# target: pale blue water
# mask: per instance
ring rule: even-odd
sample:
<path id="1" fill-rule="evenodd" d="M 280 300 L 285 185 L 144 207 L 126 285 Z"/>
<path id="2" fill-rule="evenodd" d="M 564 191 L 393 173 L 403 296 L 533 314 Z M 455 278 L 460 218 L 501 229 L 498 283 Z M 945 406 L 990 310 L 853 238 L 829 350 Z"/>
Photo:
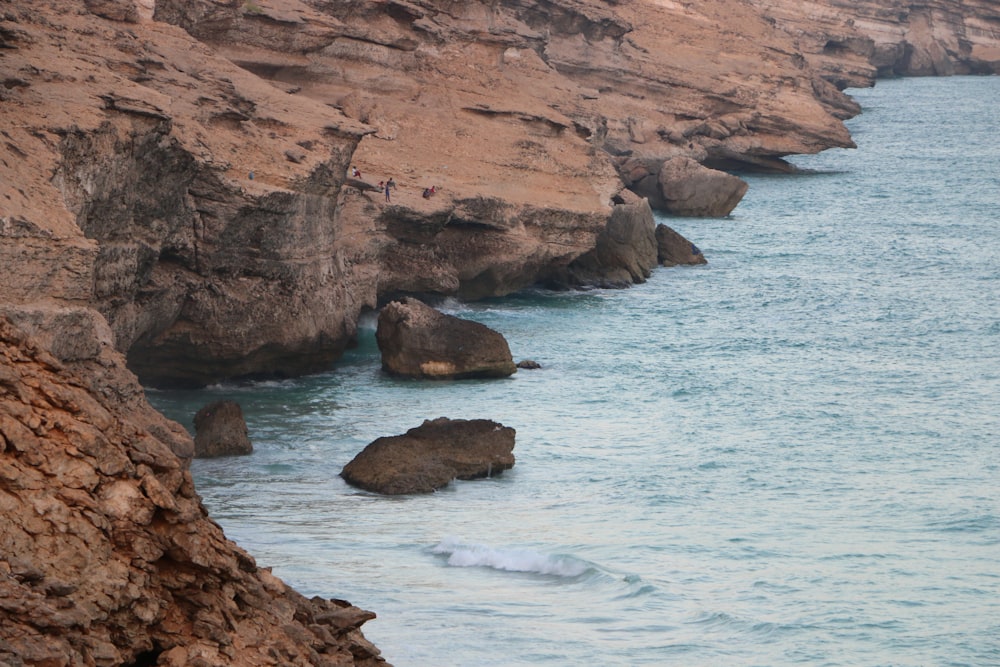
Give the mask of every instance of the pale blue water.
<path id="1" fill-rule="evenodd" d="M 530 292 L 483 304 L 446 303 L 448 311 L 486 323 L 506 335 L 516 359 L 535 358 L 544 368 L 491 382 L 421 383 L 382 377 L 371 321 L 360 344 L 332 373 L 293 381 L 151 396 L 157 405 L 186 424 L 200 405 L 225 396 L 242 402 L 256 450 L 250 457 L 193 463 L 198 488 L 214 519 L 259 561 L 307 595 L 342 597 L 379 614 L 364 630 L 397 667 L 449 666 L 582 665 L 1000 665 L 1000 77 L 888 81 L 854 94 L 866 111 L 849 124 L 860 148 L 795 159 L 817 175 L 750 177 L 751 190 L 730 219 L 666 221 L 704 249 L 709 265 L 657 270 L 648 283 L 628 290 L 579 293 Z M 342 483 L 337 473 L 365 444 L 439 416 L 494 419 L 517 429 L 516 467 L 497 479 L 456 483 L 434 495 L 390 499 L 359 492 Z"/>

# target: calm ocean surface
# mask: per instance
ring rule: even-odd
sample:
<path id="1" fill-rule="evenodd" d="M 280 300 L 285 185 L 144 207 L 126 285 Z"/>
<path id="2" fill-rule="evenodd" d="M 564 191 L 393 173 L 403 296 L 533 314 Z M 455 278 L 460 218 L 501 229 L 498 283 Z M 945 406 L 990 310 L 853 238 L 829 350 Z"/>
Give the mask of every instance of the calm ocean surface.
<path id="1" fill-rule="evenodd" d="M 248 457 L 193 462 L 196 484 L 213 518 L 259 561 L 305 594 L 344 598 L 379 615 L 364 630 L 396 667 L 555 665 L 782 665 L 1000 665 L 1000 77 L 891 80 L 853 93 L 865 112 L 848 123 L 860 148 L 794 159 L 811 175 L 748 177 L 751 191 L 729 219 L 663 219 L 704 249 L 708 266 L 658 269 L 648 283 L 627 290 L 568 293 L 533 291 L 481 304 L 444 303 L 445 311 L 488 324 L 506 336 L 516 359 L 537 359 L 544 368 L 498 381 L 419 383 L 382 376 L 372 320 L 365 323 L 360 344 L 330 373 L 297 380 L 190 392 L 150 392 L 154 404 L 189 427 L 195 410 L 211 400 L 230 397 L 242 403 L 256 452 Z M 337 477 L 342 467 L 374 438 L 397 434 L 437 416 L 494 419 L 517 430 L 516 467 L 496 479 L 456 483 L 433 495 L 389 499 L 356 491 Z"/>

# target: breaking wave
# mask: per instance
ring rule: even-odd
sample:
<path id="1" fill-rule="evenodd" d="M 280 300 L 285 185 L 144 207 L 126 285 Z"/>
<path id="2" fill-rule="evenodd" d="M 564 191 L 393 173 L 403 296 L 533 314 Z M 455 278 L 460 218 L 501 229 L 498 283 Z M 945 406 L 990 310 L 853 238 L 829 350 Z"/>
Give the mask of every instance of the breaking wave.
<path id="1" fill-rule="evenodd" d="M 446 538 L 432 548 L 432 553 L 447 557 L 447 565 L 455 567 L 483 567 L 504 571 L 532 573 L 551 576 L 574 578 L 597 570 L 596 566 L 589 562 L 572 556 L 547 554 L 528 549 L 510 548 L 496 548 L 480 544 L 466 544 L 454 538 Z"/>

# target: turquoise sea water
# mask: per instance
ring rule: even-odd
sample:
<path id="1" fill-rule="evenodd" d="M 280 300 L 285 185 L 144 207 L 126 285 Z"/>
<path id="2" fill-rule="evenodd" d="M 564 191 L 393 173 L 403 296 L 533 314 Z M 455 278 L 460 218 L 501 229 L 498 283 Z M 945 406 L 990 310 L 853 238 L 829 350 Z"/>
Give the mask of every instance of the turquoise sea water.
<path id="1" fill-rule="evenodd" d="M 250 457 L 193 462 L 195 481 L 213 518 L 256 559 L 307 595 L 345 598 L 379 614 L 364 630 L 397 667 L 556 665 L 913 665 L 1000 665 L 1000 77 L 882 81 L 875 89 L 852 91 L 865 113 L 848 123 L 860 148 L 794 159 L 815 174 L 747 177 L 751 190 L 730 218 L 664 220 L 704 249 L 709 265 L 657 270 L 648 283 L 627 290 L 562 293 L 531 291 L 483 304 L 444 303 L 446 311 L 483 322 L 506 335 L 516 359 L 535 358 L 544 368 L 501 380 L 425 384 L 382 376 L 372 322 L 366 322 L 360 344 L 332 372 L 299 380 L 187 392 L 151 392 L 152 402 L 185 425 L 203 403 L 228 396 L 242 404 L 256 450 Z M 495 479 L 456 483 L 433 495 L 390 498 L 355 491 L 337 477 L 344 464 L 376 437 L 397 434 L 436 416 L 494 419 L 517 429 L 516 467 Z"/>

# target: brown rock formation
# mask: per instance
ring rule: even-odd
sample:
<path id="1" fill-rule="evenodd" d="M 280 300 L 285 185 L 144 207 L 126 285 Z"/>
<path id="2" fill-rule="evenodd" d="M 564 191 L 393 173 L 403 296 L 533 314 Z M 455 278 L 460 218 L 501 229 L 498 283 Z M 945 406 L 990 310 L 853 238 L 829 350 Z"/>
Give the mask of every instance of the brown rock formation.
<path id="1" fill-rule="evenodd" d="M 508 344 L 501 334 L 484 325 L 442 313 L 414 298 L 407 297 L 384 306 L 379 315 L 376 338 L 382 357 L 382 369 L 393 375 L 427 379 L 462 379 L 507 377 L 517 371 Z"/>
<path id="2" fill-rule="evenodd" d="M 749 185 L 738 177 L 705 167 L 690 158 L 678 156 L 664 162 L 658 177 L 661 192 L 667 210 L 676 215 L 698 217 L 720 217 L 728 215 L 737 205 L 747 190 Z"/>
<path id="3" fill-rule="evenodd" d="M 5 140 L 0 257 L 7 269 L 0 278 L 6 299 L 21 303 L 47 297 L 98 308 L 111 323 L 117 348 L 128 351 L 132 369 L 150 382 L 202 384 L 218 377 L 305 371 L 336 358 L 351 338 L 358 311 L 375 297 L 346 269 L 332 221 L 349 157 L 367 128 L 324 105 L 288 95 L 219 57 L 176 27 L 147 20 L 122 25 L 79 10 L 76 3 L 52 1 L 21 8 L 5 7 L 3 68 L 17 85 L 4 87 L 0 124 Z M 299 147 L 307 154 L 298 164 L 285 159 L 284 150 Z M 101 16 L 117 15 L 110 1 L 98 6 Z"/>
<path id="4" fill-rule="evenodd" d="M 379 438 L 370 444 L 344 467 L 341 476 L 350 484 L 366 490 L 389 495 L 428 493 L 445 486 L 454 479 L 471 480 L 499 474 L 515 465 L 513 453 L 515 430 L 490 420 L 453 420 L 442 418 L 427 420 L 421 426 L 410 429 L 404 435 Z"/>
<path id="5" fill-rule="evenodd" d="M 663 266 L 689 265 L 706 264 L 707 260 L 701 250 L 683 236 L 670 227 L 662 223 L 657 225 L 655 232 L 658 250 L 658 262 Z"/>
<path id="6" fill-rule="evenodd" d="M 239 404 L 228 399 L 211 403 L 201 408 L 194 417 L 195 433 L 194 443 L 195 457 L 202 458 L 250 454 L 253 450 L 244 418 Z"/>
<path id="7" fill-rule="evenodd" d="M 114 401 L 132 428 L 151 434 L 184 461 L 189 460 L 194 454 L 193 444 L 189 435 L 180 425 L 165 418 L 150 406 L 134 375 L 126 369 L 119 353 L 114 350 L 112 333 L 105 320 L 94 310 L 77 307 L 61 307 L 49 304 L 17 307 L 0 303 L 0 316 L 24 333 L 24 340 L 32 340 L 70 372 L 81 389 L 92 396 Z"/>
<path id="8" fill-rule="evenodd" d="M 399 294 L 439 293 L 471 298 L 506 294 L 552 275 L 594 249 L 614 210 L 611 201 L 625 181 L 645 195 L 631 168 L 642 163 L 656 176 L 663 161 L 682 156 L 715 168 L 788 169 L 781 156 L 852 144 L 840 120 L 858 109 L 832 85 L 869 80 L 874 72 L 986 71 L 995 63 L 997 11 L 990 3 L 936 0 L 924 6 L 890 0 L 793 3 L 782 0 L 680 2 L 571 0 L 447 3 L 431 0 L 365 2 L 154 0 L 44 0 L 27 7 L 8 5 L 0 18 L 0 133 L 0 265 L 0 293 L 17 304 L 43 299 L 95 307 L 110 321 L 116 345 L 147 383 L 199 385 L 225 377 L 296 374 L 328 366 L 352 342 L 359 313 Z M 400 185 L 389 206 L 373 193 L 374 183 L 392 175 Z M 368 178 L 347 179 L 352 163 Z M 419 196 L 431 184 L 440 188 L 434 198 Z"/>
<path id="9" fill-rule="evenodd" d="M 374 615 L 337 600 L 307 599 L 287 587 L 225 537 L 218 525 L 208 519 L 183 461 L 170 451 L 177 433 L 145 428 L 132 412 L 141 392 L 135 383 L 107 383 L 102 391 L 93 391 L 90 385 L 102 373 L 93 367 L 110 362 L 121 374 L 122 360 L 101 338 L 77 342 L 74 357 L 64 362 L 44 350 L 44 343 L 0 314 L 0 663 L 14 665 L 159 665 L 172 667 L 242 665 L 370 665 L 385 664 L 357 628 Z"/>
<path id="10" fill-rule="evenodd" d="M 817 0 L 807 3 L 790 0 L 750 0 L 764 15 L 774 20 L 776 25 L 794 37 L 796 46 L 813 67 L 839 88 L 872 86 L 876 77 L 1000 73 L 1000 7 L 989 0 L 930 0 L 922 3 L 908 0 Z"/>
<path id="11" fill-rule="evenodd" d="M 150 409 L 118 351 L 147 382 L 197 385 L 226 377 L 307 372 L 327 365 L 353 340 L 359 313 L 399 294 L 502 295 L 591 260 L 601 239 L 617 238 L 614 200 L 626 182 L 640 193 L 668 159 L 684 157 L 715 168 L 788 169 L 781 157 L 852 144 L 840 120 L 859 110 L 837 87 L 870 84 L 874 75 L 996 72 L 1000 53 L 998 8 L 989 0 L 848 0 L 559 1 L 321 0 L 39 0 L 0 7 L 0 348 L 0 662 L 55 664 L 373 664 L 378 658 L 356 629 L 369 614 L 339 602 L 306 601 L 259 568 L 205 517 L 182 461 L 193 453 L 189 436 Z M 385 206 L 372 182 L 393 175 L 401 186 Z M 637 281 L 643 265 L 627 260 L 602 266 Z M 369 180 L 346 176 L 355 162 Z M 433 199 L 419 196 L 431 184 L 439 187 Z"/>
<path id="12" fill-rule="evenodd" d="M 608 222 L 597 238 L 595 248 L 575 260 L 564 269 L 556 272 L 547 279 L 550 284 L 560 287 L 585 286 L 616 288 L 644 282 L 657 264 L 657 254 L 655 236 L 655 221 L 648 201 L 626 190 L 614 199 L 615 204 Z"/>

